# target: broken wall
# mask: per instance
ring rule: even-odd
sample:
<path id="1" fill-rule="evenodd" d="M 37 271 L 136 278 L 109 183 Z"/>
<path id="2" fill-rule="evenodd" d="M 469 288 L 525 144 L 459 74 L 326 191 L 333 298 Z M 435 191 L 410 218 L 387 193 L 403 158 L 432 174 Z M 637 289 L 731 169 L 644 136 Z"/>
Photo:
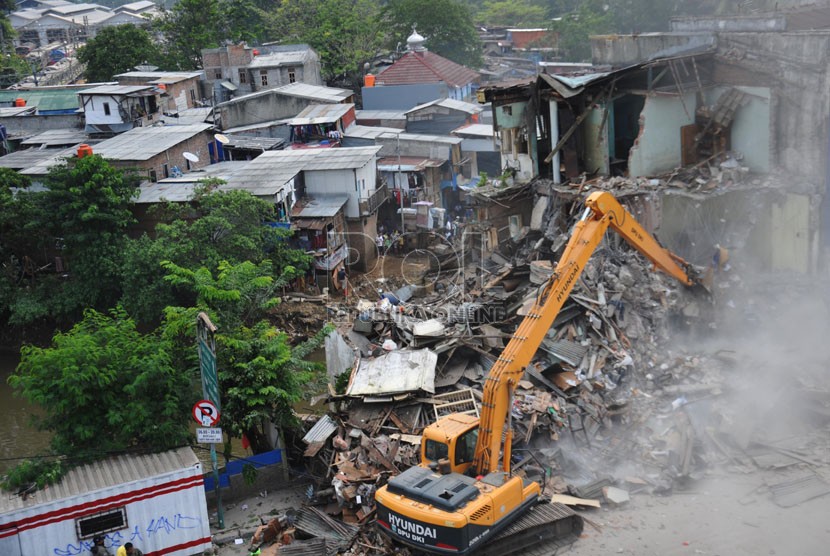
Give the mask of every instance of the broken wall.
<path id="1" fill-rule="evenodd" d="M 805 273 L 815 270 L 817 258 L 817 244 L 816 219 L 809 195 L 782 193 L 774 188 L 756 190 L 746 189 L 732 191 L 717 195 L 698 195 L 667 191 L 662 198 L 662 218 L 659 235 L 662 242 L 670 249 L 691 262 L 703 266 L 708 265 L 717 244 L 730 250 L 730 258 L 758 271 L 777 271 L 788 270 Z"/>
<path id="2" fill-rule="evenodd" d="M 604 121 L 605 103 L 595 104 L 588 108 L 589 113 L 582 126 L 582 142 L 584 146 L 584 158 L 585 168 L 588 173 L 598 173 L 606 176 L 610 173 L 609 160 L 609 126 Z"/>
<path id="3" fill-rule="evenodd" d="M 722 54 L 715 67 L 715 82 L 722 84 L 771 88 L 770 111 L 772 115 L 771 148 L 775 158 L 772 162 L 793 176 L 800 176 L 816 183 L 823 183 L 828 145 L 827 117 L 830 100 L 828 77 L 828 50 L 830 46 L 830 34 L 817 33 L 747 33 L 719 35 L 719 50 Z"/>
<path id="4" fill-rule="evenodd" d="M 501 140 L 501 151 L 502 169 L 512 168 L 516 171 L 515 178 L 520 181 L 529 181 L 538 174 L 538 164 L 535 157 L 537 151 L 536 136 L 536 130 L 527 130 L 527 119 L 528 101 L 506 103 L 495 106 L 493 110 L 494 122 L 494 129 L 499 132 Z"/>
<path id="5" fill-rule="evenodd" d="M 633 177 L 642 176 L 651 176 L 670 171 L 681 165 L 681 127 L 694 123 L 694 115 L 696 108 L 696 93 L 687 91 L 681 98 L 679 95 L 665 96 L 650 95 L 646 96 L 644 107 L 640 117 L 640 133 L 629 155 L 629 175 Z"/>
<path id="6" fill-rule="evenodd" d="M 730 136 L 731 150 L 743 154 L 741 165 L 749 168 L 752 173 L 768 173 L 771 168 L 771 127 L 772 123 L 771 104 L 771 90 L 766 87 L 736 87 L 747 94 L 742 105 L 736 112 L 732 123 Z M 707 105 L 715 105 L 719 97 L 731 88 L 728 87 L 716 87 L 706 92 Z"/>

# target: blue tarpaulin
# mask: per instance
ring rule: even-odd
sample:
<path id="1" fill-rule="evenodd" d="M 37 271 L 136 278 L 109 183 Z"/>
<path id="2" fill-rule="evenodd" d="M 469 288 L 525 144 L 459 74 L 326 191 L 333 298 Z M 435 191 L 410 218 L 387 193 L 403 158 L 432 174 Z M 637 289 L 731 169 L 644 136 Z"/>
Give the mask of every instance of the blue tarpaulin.
<path id="1" fill-rule="evenodd" d="M 281 463 L 283 459 L 282 449 L 278 449 L 272 451 L 254 455 L 243 459 L 236 459 L 229 462 L 226 466 L 224 471 L 219 474 L 219 482 L 220 488 L 227 488 L 230 484 L 230 476 L 242 474 L 242 469 L 245 464 L 252 464 L 256 469 Z M 212 472 L 207 472 L 204 478 L 204 487 L 206 491 L 214 491 L 214 478 Z"/>

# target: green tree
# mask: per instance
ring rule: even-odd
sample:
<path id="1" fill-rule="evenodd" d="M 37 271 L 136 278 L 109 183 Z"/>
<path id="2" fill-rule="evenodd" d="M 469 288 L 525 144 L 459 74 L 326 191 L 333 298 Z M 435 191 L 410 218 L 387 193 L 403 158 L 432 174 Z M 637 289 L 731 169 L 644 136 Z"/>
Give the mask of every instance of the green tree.
<path id="1" fill-rule="evenodd" d="M 375 0 L 282 0 L 276 9 L 267 16 L 269 34 L 285 43 L 298 42 L 307 43 L 320 54 L 323 78 L 327 81 L 342 80 L 359 84 L 364 63 L 371 60 L 378 52 L 383 40 L 379 3 Z"/>
<path id="2" fill-rule="evenodd" d="M 242 42 L 257 44 L 265 41 L 265 22 L 266 12 L 253 0 L 224 0 L 220 5 L 222 18 L 227 28 L 227 38 L 235 43 Z"/>
<path id="3" fill-rule="evenodd" d="M 432 51 L 458 63 L 473 68 L 479 68 L 482 62 L 481 45 L 468 5 L 458 0 L 388 0 L 383 11 L 388 24 L 391 37 L 391 45 L 405 44 L 415 25 L 418 32 L 427 39 L 426 46 Z"/>
<path id="4" fill-rule="evenodd" d="M 129 242 L 124 251 L 122 290 L 122 304 L 140 323 L 153 324 L 159 321 L 166 306 L 193 302 L 191 298 L 182 297 L 182 291 L 164 278 L 166 271 L 160 264 L 166 259 L 183 268 L 217 268 L 222 261 L 237 263 L 249 261 L 257 264 L 267 259 L 273 262 L 273 268 L 293 267 L 304 273 L 310 264 L 310 258 L 301 251 L 292 248 L 288 243 L 290 232 L 266 224 L 276 220 L 274 205 L 257 198 L 244 191 L 221 192 L 211 191 L 216 182 L 207 182 L 191 204 L 184 208 L 170 207 L 168 221 L 157 224 L 154 238 L 144 236 Z"/>
<path id="5" fill-rule="evenodd" d="M 167 280 L 179 286 L 191 289 L 197 299 L 194 307 L 168 307 L 163 327 L 166 337 L 179 343 L 181 349 L 192 344 L 197 312 L 205 311 L 216 326 L 217 360 L 221 391 L 223 422 L 231 433 L 238 436 L 246 434 L 255 452 L 269 450 L 265 425 L 269 421 L 278 426 L 292 425 L 294 421 L 291 406 L 302 398 L 310 386 L 319 381 L 321 366 L 307 361 L 308 354 L 321 345 L 330 328 L 325 327 L 311 340 L 292 348 L 286 335 L 270 325 L 266 316 L 280 303 L 276 293 L 298 272 L 292 267 L 285 267 L 278 278 L 274 278 L 274 271 L 270 262 L 266 261 L 257 265 L 247 261 L 237 265 L 221 263 L 215 276 L 205 267 L 193 271 L 166 261 Z M 176 359 L 185 365 L 196 366 L 191 349 L 187 352 L 182 351 Z"/>
<path id="6" fill-rule="evenodd" d="M 229 38 L 220 0 L 179 0 L 170 11 L 166 11 L 157 22 L 157 27 L 164 33 L 167 64 L 183 70 L 197 69 L 202 67 L 201 49 L 217 47 L 223 39 Z"/>
<path id="7" fill-rule="evenodd" d="M 189 409 L 197 397 L 190 377 L 175 369 L 170 356 L 169 344 L 164 338 L 154 334 L 141 334 L 123 310 L 118 307 L 108 315 L 87 309 L 82 320 L 67 332 L 55 334 L 50 347 L 27 346 L 22 349 L 20 365 L 9 379 L 10 384 L 32 404 L 42 408 L 43 414 L 35 420 L 39 428 L 53 432 L 52 447 L 56 453 L 83 459 L 100 457 L 110 452 L 132 449 L 162 450 L 187 443 L 188 437 Z"/>
<path id="8" fill-rule="evenodd" d="M 478 20 L 490 25 L 500 25 L 521 27 L 534 26 L 548 27 L 547 12 L 545 7 L 539 5 L 531 0 L 493 0 L 484 3 L 484 9 L 478 14 Z"/>
<path id="9" fill-rule="evenodd" d="M 135 221 L 130 208 L 137 192 L 140 179 L 136 174 L 115 168 L 97 154 L 78 159 L 73 159 L 66 164 L 53 167 L 45 180 L 47 190 L 42 194 L 39 225 L 48 230 L 55 237 L 69 268 L 69 274 L 61 280 L 60 285 L 53 290 L 52 306 L 48 308 L 54 316 L 75 317 L 85 308 L 105 309 L 114 306 L 120 296 L 121 267 L 128 228 Z"/>
<path id="10" fill-rule="evenodd" d="M 104 27 L 92 38 L 88 40 L 87 44 L 79 49 L 78 60 L 86 64 L 85 77 L 91 82 L 110 81 L 114 75 L 132 70 L 135 66 L 145 63 L 157 64 L 160 60 L 160 53 L 149 32 L 142 28 L 131 24 Z"/>
<path id="11" fill-rule="evenodd" d="M 564 14 L 552 24 L 552 30 L 559 32 L 559 41 L 560 51 L 564 60 L 575 62 L 589 62 L 591 58 L 591 46 L 589 37 L 592 35 L 603 34 L 613 31 L 613 15 L 605 9 L 606 5 L 597 0 L 590 0 L 579 4 L 573 12 Z"/>

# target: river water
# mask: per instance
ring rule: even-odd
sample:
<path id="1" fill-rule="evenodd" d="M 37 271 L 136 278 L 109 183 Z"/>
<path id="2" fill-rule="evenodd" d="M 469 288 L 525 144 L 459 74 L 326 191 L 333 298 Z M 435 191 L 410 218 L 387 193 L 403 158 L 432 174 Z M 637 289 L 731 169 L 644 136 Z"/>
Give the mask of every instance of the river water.
<path id="1" fill-rule="evenodd" d="M 0 354 L 0 473 L 3 473 L 15 465 L 20 458 L 48 453 L 49 444 L 51 433 L 39 431 L 31 425 L 31 416 L 34 408 L 22 397 L 14 395 L 14 391 L 8 383 L 8 378 L 15 368 L 18 362 L 18 356 L 7 354 Z"/>
<path id="2" fill-rule="evenodd" d="M 4 473 L 22 459 L 33 456 L 48 454 L 51 433 L 37 430 L 31 423 L 31 415 L 38 410 L 26 400 L 15 394 L 13 389 L 8 383 L 8 378 L 17 366 L 19 359 L 16 355 L 0 352 L 0 474 Z M 201 461 L 205 470 L 211 470 L 210 456 L 207 444 L 194 450 Z M 242 448 L 240 439 L 232 439 L 232 456 L 243 457 L 251 453 Z M 301 402 L 295 406 L 295 410 L 307 413 L 320 412 L 324 410 L 324 406 L 319 405 L 313 408 Z M 324 360 L 324 353 L 322 349 L 314 352 L 309 359 L 317 361 Z M 223 447 L 217 444 L 217 451 L 221 452 Z M 224 462 L 220 455 L 219 460 L 221 466 Z M 192 423 L 194 436 L 196 424 Z"/>

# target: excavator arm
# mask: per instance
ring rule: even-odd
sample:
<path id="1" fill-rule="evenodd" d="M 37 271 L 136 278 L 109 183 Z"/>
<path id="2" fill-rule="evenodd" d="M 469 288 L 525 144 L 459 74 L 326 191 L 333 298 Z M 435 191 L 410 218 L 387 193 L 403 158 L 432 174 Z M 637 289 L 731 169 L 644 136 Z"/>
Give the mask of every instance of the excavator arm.
<path id="1" fill-rule="evenodd" d="M 603 238 L 606 230 L 611 227 L 657 267 L 687 286 L 696 286 L 701 282 L 691 264 L 661 246 L 609 192 L 596 192 L 587 197 L 585 213 L 575 225 L 571 238 L 549 281 L 543 287 L 534 304 L 495 363 L 485 383 L 483 396 L 479 434 L 472 467 L 479 476 L 496 471 L 510 471 L 510 449 L 512 441 L 512 427 L 508 426 L 506 434 L 504 430 L 510 414 L 514 389 L 564 304 L 591 256 Z M 499 457 L 503 448 L 502 465 Z"/>

